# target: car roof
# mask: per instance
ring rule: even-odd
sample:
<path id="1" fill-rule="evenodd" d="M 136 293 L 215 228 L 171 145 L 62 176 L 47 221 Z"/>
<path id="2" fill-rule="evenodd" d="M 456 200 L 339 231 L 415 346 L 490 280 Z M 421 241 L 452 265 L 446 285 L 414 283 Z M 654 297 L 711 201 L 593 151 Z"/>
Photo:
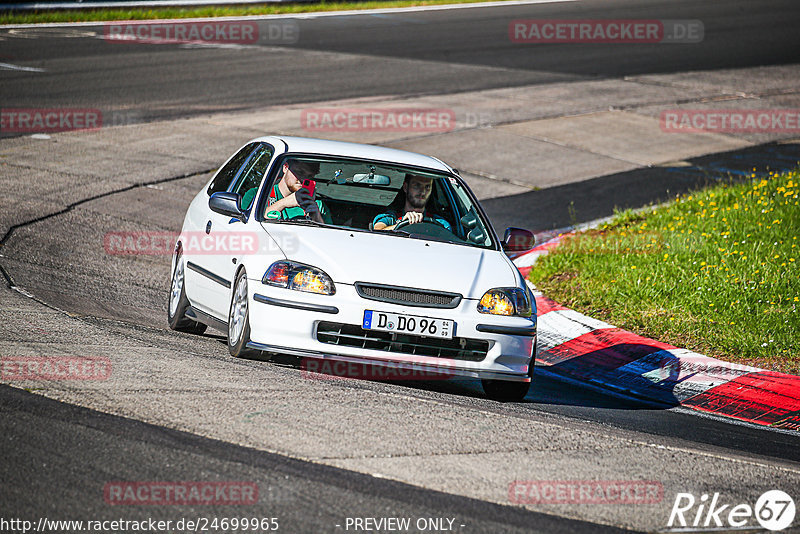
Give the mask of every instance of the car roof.
<path id="1" fill-rule="evenodd" d="M 272 144 L 284 143 L 286 147 L 285 152 L 340 156 L 402 164 L 433 169 L 448 172 L 452 172 L 451 168 L 436 158 L 412 152 L 372 145 L 310 138 L 287 136 L 268 136 L 253 140 L 268 142 Z"/>

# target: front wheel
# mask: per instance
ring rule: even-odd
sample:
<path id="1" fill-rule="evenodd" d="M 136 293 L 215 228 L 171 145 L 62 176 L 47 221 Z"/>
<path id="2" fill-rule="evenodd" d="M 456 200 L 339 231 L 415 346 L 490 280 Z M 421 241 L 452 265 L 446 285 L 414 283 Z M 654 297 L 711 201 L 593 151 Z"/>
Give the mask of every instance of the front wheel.
<path id="1" fill-rule="evenodd" d="M 246 347 L 250 339 L 249 310 L 246 272 L 242 268 L 236 276 L 229 313 L 228 322 L 228 336 L 227 343 L 230 354 L 235 357 L 252 357 L 258 352 Z"/>
<path id="2" fill-rule="evenodd" d="M 526 396 L 529 390 L 531 383 L 515 382 L 487 379 L 482 379 L 481 382 L 485 393 L 488 398 L 502 402 L 521 402 Z M 532 352 L 532 357 L 529 366 L 528 376 L 532 379 L 537 351 L 537 344 L 535 343 Z"/>
<path id="3" fill-rule="evenodd" d="M 503 402 L 521 402 L 527 394 L 531 383 L 523 382 L 512 382 L 500 380 L 482 379 L 481 382 L 486 396 L 491 399 Z"/>
<path id="4" fill-rule="evenodd" d="M 177 250 L 175 260 L 175 266 L 172 277 L 170 292 L 168 300 L 168 321 L 170 328 L 177 331 L 196 334 L 200 334 L 204 333 L 207 327 L 205 324 L 197 322 L 187 317 L 185 313 L 190 305 L 185 292 L 185 269 L 180 248 Z"/>

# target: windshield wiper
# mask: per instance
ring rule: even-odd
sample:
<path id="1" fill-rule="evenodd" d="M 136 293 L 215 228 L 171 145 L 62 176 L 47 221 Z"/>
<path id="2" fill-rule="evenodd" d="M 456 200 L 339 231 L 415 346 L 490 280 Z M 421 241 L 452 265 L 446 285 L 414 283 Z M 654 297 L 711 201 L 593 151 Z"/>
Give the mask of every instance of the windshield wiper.
<path id="1" fill-rule="evenodd" d="M 287 220 L 279 219 L 274 219 L 269 222 L 276 222 L 286 224 L 293 224 L 310 226 L 314 226 L 326 228 L 337 229 L 343 229 L 340 227 L 335 225 L 324 223 L 317 222 L 312 219 L 291 219 Z"/>
<path id="2" fill-rule="evenodd" d="M 426 240 L 445 243 L 464 245 L 469 243 L 462 240 L 457 240 L 459 241 L 449 239 L 436 237 L 434 236 L 430 236 L 419 234 L 409 234 L 412 239 Z"/>
<path id="3" fill-rule="evenodd" d="M 412 234 L 411 233 L 404 230 L 390 230 L 388 231 L 381 230 L 374 232 L 377 233 L 384 233 L 387 235 L 393 235 L 408 238 L 410 238 Z"/>

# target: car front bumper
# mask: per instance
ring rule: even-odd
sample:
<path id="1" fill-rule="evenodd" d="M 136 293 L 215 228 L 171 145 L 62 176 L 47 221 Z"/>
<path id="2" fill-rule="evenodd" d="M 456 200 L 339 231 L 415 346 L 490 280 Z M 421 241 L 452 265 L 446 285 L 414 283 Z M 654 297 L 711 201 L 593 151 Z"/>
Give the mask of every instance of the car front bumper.
<path id="1" fill-rule="evenodd" d="M 257 279 L 251 279 L 248 285 L 251 335 L 250 348 L 318 360 L 333 360 L 359 364 L 388 365 L 402 371 L 436 374 L 445 376 L 530 382 L 530 370 L 536 338 L 536 319 L 495 316 L 477 313 L 477 300 L 463 298 L 457 307 L 448 309 L 410 306 L 366 299 L 360 296 L 353 285 L 337 284 L 337 293 L 331 296 L 300 292 L 264 285 Z M 343 325 L 350 331 L 359 331 L 366 335 L 372 332 L 361 329 L 365 310 L 452 320 L 456 323 L 456 342 L 467 348 L 479 345 L 486 348 L 476 357 L 446 356 L 454 353 L 454 349 L 442 349 L 443 356 L 419 355 L 402 342 L 384 342 L 386 346 L 376 350 L 376 344 L 368 341 L 360 344 L 351 340 L 356 336 L 343 336 L 349 344 L 340 344 L 324 334 L 320 335 L 320 327 L 329 328 L 331 324 Z M 421 338 L 421 344 L 438 342 L 429 338 Z"/>

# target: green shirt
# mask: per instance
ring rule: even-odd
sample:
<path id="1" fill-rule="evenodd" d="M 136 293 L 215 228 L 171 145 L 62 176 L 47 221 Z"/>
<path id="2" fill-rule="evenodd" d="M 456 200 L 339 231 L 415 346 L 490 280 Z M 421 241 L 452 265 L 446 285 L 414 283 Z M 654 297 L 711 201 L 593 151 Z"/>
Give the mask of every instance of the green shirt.
<path id="1" fill-rule="evenodd" d="M 242 196 L 241 203 L 241 207 L 243 211 L 249 210 L 257 192 L 258 187 L 254 187 L 245 192 L 246 193 Z"/>
<path id="2" fill-rule="evenodd" d="M 271 217 L 268 215 L 274 211 L 267 209 L 267 218 L 279 218 L 283 220 L 286 220 L 298 217 L 305 217 L 305 212 L 300 206 L 286 208 L 280 211 L 280 217 Z M 326 206 L 322 200 L 315 200 L 316 203 L 320 211 L 321 217 L 326 224 L 332 224 L 332 219 Z M 268 205 L 271 205 L 284 198 L 279 188 L 277 182 L 273 187 L 271 193 L 268 198 Z"/>

